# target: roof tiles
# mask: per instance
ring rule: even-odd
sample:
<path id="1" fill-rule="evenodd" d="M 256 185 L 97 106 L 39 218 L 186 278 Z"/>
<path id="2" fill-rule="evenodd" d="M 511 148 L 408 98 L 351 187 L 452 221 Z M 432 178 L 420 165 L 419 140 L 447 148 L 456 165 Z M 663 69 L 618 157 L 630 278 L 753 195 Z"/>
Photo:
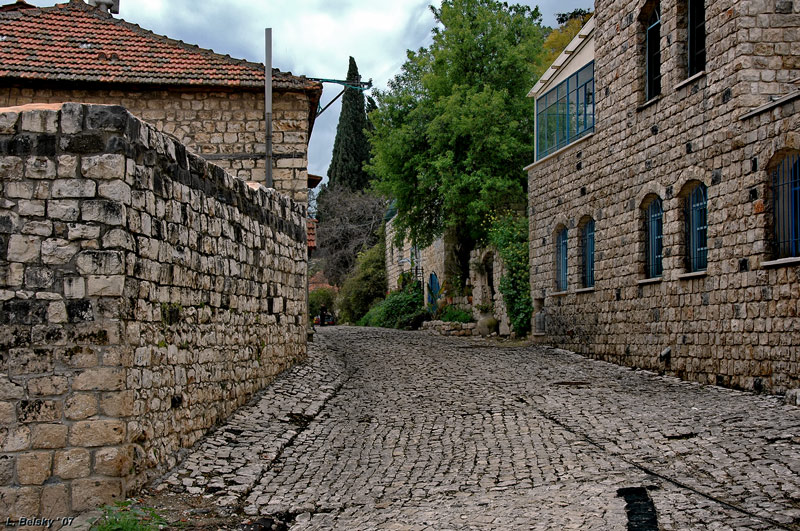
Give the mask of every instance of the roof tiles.
<path id="1" fill-rule="evenodd" d="M 168 38 L 143 29 L 78 0 L 72 0 L 68 3 L 45 8 L 33 8 L 24 2 L 0 7 L 0 78 L 14 78 L 30 80 L 211 87 L 263 88 L 264 65 L 234 58 Z M 321 91 L 321 85 L 304 77 L 273 70 L 273 90 Z"/>

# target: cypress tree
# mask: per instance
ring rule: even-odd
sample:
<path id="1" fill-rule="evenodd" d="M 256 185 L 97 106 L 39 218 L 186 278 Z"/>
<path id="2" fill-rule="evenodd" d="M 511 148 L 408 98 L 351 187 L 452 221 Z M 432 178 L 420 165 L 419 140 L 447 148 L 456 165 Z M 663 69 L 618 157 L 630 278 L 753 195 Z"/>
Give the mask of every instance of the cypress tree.
<path id="1" fill-rule="evenodd" d="M 363 167 L 369 156 L 369 146 L 364 131 L 367 126 L 367 122 L 365 110 L 365 100 L 363 92 L 354 88 L 346 87 L 343 96 L 341 111 L 334 144 L 331 163 L 328 172 L 328 176 L 332 186 L 343 185 L 354 191 L 362 190 L 367 186 L 369 178 Z M 361 80 L 354 57 L 350 57 L 348 73 L 346 79 L 355 86 Z"/>

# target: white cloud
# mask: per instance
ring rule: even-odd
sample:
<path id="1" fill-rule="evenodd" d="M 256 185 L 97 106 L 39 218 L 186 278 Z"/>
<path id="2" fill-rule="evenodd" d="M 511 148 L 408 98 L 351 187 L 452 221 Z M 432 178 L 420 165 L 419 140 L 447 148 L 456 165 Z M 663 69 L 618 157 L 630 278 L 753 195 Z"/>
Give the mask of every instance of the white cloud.
<path id="1" fill-rule="evenodd" d="M 120 17 L 151 31 L 235 57 L 264 62 L 264 27 L 273 27 L 273 66 L 305 76 L 342 79 L 346 76 L 349 56 L 355 57 L 363 79 L 372 78 L 377 87 L 386 87 L 388 80 L 396 74 L 405 60 L 407 49 L 416 49 L 429 43 L 434 20 L 429 8 L 430 0 L 135 0 L 121 0 Z M 316 121 L 310 144 L 309 171 L 322 175 L 327 171 L 341 102 L 337 102 Z M 520 2 L 529 5 L 540 4 L 544 24 L 555 26 L 554 13 L 593 7 L 593 0 L 542 0 Z M 323 104 L 331 100 L 341 89 L 336 85 L 325 85 Z M 53 5 L 56 0 L 27 0 L 32 4 L 43 6 Z"/>

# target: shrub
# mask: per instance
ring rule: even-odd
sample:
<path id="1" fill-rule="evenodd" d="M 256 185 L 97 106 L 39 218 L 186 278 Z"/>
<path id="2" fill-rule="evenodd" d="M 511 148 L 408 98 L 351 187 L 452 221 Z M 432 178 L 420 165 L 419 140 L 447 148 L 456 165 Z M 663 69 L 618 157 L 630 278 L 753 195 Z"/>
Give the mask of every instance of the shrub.
<path id="1" fill-rule="evenodd" d="M 505 266 L 506 272 L 501 279 L 499 288 L 508 311 L 511 327 L 518 337 L 524 337 L 530 329 L 533 308 L 531 299 L 529 275 L 529 267 L 528 220 L 523 216 L 506 215 L 498 218 L 494 218 L 489 229 L 489 241 L 496 247 Z"/>
<path id="2" fill-rule="evenodd" d="M 450 306 L 447 306 L 441 313 L 439 319 L 446 322 L 451 322 L 468 323 L 473 321 L 472 315 L 470 312 Z"/>
<path id="3" fill-rule="evenodd" d="M 385 296 L 387 281 L 385 267 L 385 241 L 382 231 L 379 243 L 359 255 L 357 259 L 355 269 L 345 280 L 339 292 L 336 302 L 341 322 L 358 322 L 376 302 Z"/>
<path id="4" fill-rule="evenodd" d="M 423 290 L 419 283 L 409 285 L 403 289 L 390 293 L 385 300 L 380 302 L 368 311 L 366 315 L 358 322 L 359 325 L 389 328 L 414 329 L 419 328 L 426 317 L 427 313 L 423 305 Z"/>
<path id="5" fill-rule="evenodd" d="M 312 319 L 316 316 L 320 314 L 321 307 L 324 306 L 327 308 L 328 312 L 333 313 L 334 307 L 335 306 L 336 292 L 331 288 L 319 288 L 309 292 L 309 315 Z"/>
<path id="6" fill-rule="evenodd" d="M 139 507 L 131 500 L 126 501 L 116 502 L 114 506 L 107 505 L 102 507 L 103 516 L 92 523 L 91 531 L 155 531 L 161 528 L 168 523 L 153 509 L 146 507 Z"/>

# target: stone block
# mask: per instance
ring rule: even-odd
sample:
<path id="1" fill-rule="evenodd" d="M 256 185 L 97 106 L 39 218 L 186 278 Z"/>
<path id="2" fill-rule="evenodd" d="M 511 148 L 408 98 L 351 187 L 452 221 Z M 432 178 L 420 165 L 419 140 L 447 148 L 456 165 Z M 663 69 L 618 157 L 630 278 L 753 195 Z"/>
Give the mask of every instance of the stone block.
<path id="1" fill-rule="evenodd" d="M 103 415 L 116 418 L 132 416 L 134 411 L 135 392 L 131 390 L 126 391 L 112 392 L 102 393 L 100 397 L 100 410 Z"/>
<path id="2" fill-rule="evenodd" d="M 14 134 L 16 131 L 16 126 L 19 120 L 19 112 L 7 111 L 5 112 L 0 112 L 0 134 Z"/>
<path id="3" fill-rule="evenodd" d="M 51 268 L 29 266 L 25 270 L 25 287 L 31 289 L 48 289 L 53 285 L 55 276 L 54 272 Z"/>
<path id="4" fill-rule="evenodd" d="M 0 514 L 7 515 L 13 518 L 25 517 L 39 514 L 40 508 L 40 489 L 36 487 L 0 487 Z"/>
<path id="5" fill-rule="evenodd" d="M 65 302 L 61 301 L 56 301 L 49 304 L 47 312 L 47 318 L 48 322 L 53 323 L 64 323 L 68 321 L 68 315 Z"/>
<path id="6" fill-rule="evenodd" d="M 19 426 L 15 427 L 10 427 L 5 430 L 0 427 L 0 452 L 15 452 L 29 449 L 31 445 L 31 429 L 27 426 Z"/>
<path id="7" fill-rule="evenodd" d="M 0 485 L 8 485 L 13 483 L 14 478 L 15 464 L 15 460 L 13 456 L 7 455 L 2 455 L 0 458 Z"/>
<path id="8" fill-rule="evenodd" d="M 57 158 L 57 177 L 62 178 L 73 179 L 77 177 L 78 157 L 73 155 L 62 155 Z"/>
<path id="9" fill-rule="evenodd" d="M 20 216 L 37 217 L 43 217 L 45 214 L 46 203 L 44 201 L 34 200 L 19 200 L 17 204 L 17 211 Z"/>
<path id="10" fill-rule="evenodd" d="M 126 231 L 122 229 L 112 229 L 105 234 L 102 239 L 102 246 L 105 248 L 123 248 L 132 251 L 135 249 L 135 243 L 133 237 Z"/>
<path id="11" fill-rule="evenodd" d="M 41 247 L 41 238 L 34 236 L 26 235 L 12 234 L 9 239 L 7 255 L 8 261 L 26 263 L 36 261 L 39 259 Z"/>
<path id="12" fill-rule="evenodd" d="M 16 456 L 16 461 L 17 479 L 21 485 L 41 485 L 51 476 L 52 462 L 52 457 L 51 452 L 40 451 L 25 453 Z"/>
<path id="13" fill-rule="evenodd" d="M 36 424 L 31 426 L 32 448 L 37 449 L 56 449 L 66 447 L 68 426 L 60 424 Z"/>
<path id="14" fill-rule="evenodd" d="M 94 181 L 86 179 L 56 179 L 52 184 L 51 193 L 53 199 L 74 198 L 88 198 L 95 197 L 97 190 L 97 185 Z"/>
<path id="15" fill-rule="evenodd" d="M 124 155 L 116 154 L 103 154 L 103 155 L 83 157 L 81 161 L 81 173 L 85 178 L 96 179 L 124 179 L 125 175 L 125 159 Z"/>
<path id="16" fill-rule="evenodd" d="M 0 374 L 0 400 L 15 400 L 23 398 L 25 395 L 25 390 L 23 386 L 10 380 L 8 376 L 4 374 Z"/>
<path id="17" fill-rule="evenodd" d="M 63 413 L 63 405 L 61 401 L 40 399 L 22 400 L 18 402 L 17 409 L 17 417 L 20 423 L 46 422 L 60 421 Z"/>
<path id="18" fill-rule="evenodd" d="M 106 391 L 120 390 L 124 388 L 124 370 L 120 368 L 100 367 L 85 370 L 74 378 L 72 386 L 73 390 L 80 391 L 95 391 L 99 390 Z"/>
<path id="19" fill-rule="evenodd" d="M 67 223 L 68 237 L 69 240 L 84 239 L 89 239 L 91 240 L 99 238 L 100 234 L 100 226 L 80 223 Z"/>
<path id="20" fill-rule="evenodd" d="M 4 212 L 0 214 L 0 233 L 12 233 L 17 232 L 19 226 L 20 220 L 19 215 L 13 212 Z"/>
<path id="21" fill-rule="evenodd" d="M 53 475 L 60 477 L 62 479 L 72 479 L 88 477 L 91 473 L 91 456 L 89 451 L 83 448 L 76 448 L 67 450 L 55 452 L 53 471 Z"/>
<path id="22" fill-rule="evenodd" d="M 69 221 L 74 221 L 78 220 L 80 213 L 80 203 L 76 200 L 51 200 L 47 202 L 47 217 L 54 220 Z"/>
<path id="23" fill-rule="evenodd" d="M 85 283 L 85 279 L 81 277 L 65 277 L 63 283 L 64 297 L 70 299 L 77 299 L 84 298 L 86 292 Z"/>
<path id="24" fill-rule="evenodd" d="M 66 515 L 71 514 L 69 506 L 69 494 L 67 485 L 61 484 L 48 484 L 43 487 L 41 493 L 41 503 L 43 508 L 46 508 L 44 514 L 53 518 L 57 515 Z"/>
<path id="25" fill-rule="evenodd" d="M 28 221 L 23 226 L 21 230 L 22 234 L 34 235 L 44 237 L 48 237 L 52 235 L 53 229 L 53 223 L 50 221 Z"/>
<path id="26" fill-rule="evenodd" d="M 101 182 L 98 188 L 98 195 L 105 198 L 127 205 L 131 205 L 131 187 L 124 181 L 119 179 L 106 182 Z"/>
<path id="27" fill-rule="evenodd" d="M 67 264 L 80 250 L 78 244 L 63 239 L 55 238 L 44 240 L 41 245 L 41 254 L 42 262 L 49 265 L 60 265 Z"/>
<path id="28" fill-rule="evenodd" d="M 97 221 L 109 225 L 123 225 L 125 220 L 125 208 L 122 204 L 108 200 L 90 200 L 84 202 L 81 206 L 81 219 L 84 221 Z"/>
<path id="29" fill-rule="evenodd" d="M 132 474 L 133 462 L 133 448 L 129 445 L 124 446 L 98 449 L 94 453 L 94 473 L 107 476 L 116 477 L 124 477 Z"/>
<path id="30" fill-rule="evenodd" d="M 89 420 L 77 422 L 71 426 L 70 430 L 69 443 L 74 446 L 89 447 L 120 444 L 124 441 L 125 427 L 123 421 L 111 420 Z"/>
<path id="31" fill-rule="evenodd" d="M 71 135 L 81 132 L 83 129 L 84 105 L 77 103 L 64 103 L 61 108 L 61 133 Z"/>
<path id="32" fill-rule="evenodd" d="M 114 502 L 122 499 L 123 494 L 122 487 L 122 481 L 118 479 L 105 479 L 88 478 L 84 479 L 77 479 L 72 482 L 71 488 L 72 494 L 71 498 L 73 511 L 82 511 L 95 508 L 102 505 L 113 505 Z"/>
<path id="33" fill-rule="evenodd" d="M 29 179 L 54 179 L 57 174 L 55 161 L 46 157 L 31 157 L 26 160 L 25 167 L 25 177 Z"/>
<path id="34" fill-rule="evenodd" d="M 33 197 L 35 187 L 34 183 L 25 181 L 11 181 L 6 183 L 5 188 L 5 197 L 15 199 L 21 198 L 26 199 L 32 199 Z"/>
<path id="35" fill-rule="evenodd" d="M 87 295 L 89 296 L 119 297 L 123 295 L 125 282 L 125 275 L 107 276 L 89 275 L 87 278 Z"/>
<path id="36" fill-rule="evenodd" d="M 49 133 L 53 134 L 58 132 L 58 111 L 50 110 L 43 110 L 34 110 L 24 111 L 21 115 L 19 130 L 21 132 L 44 133 Z"/>
<path id="37" fill-rule="evenodd" d="M 0 157 L 0 179 L 9 181 L 22 179 L 23 173 L 23 163 L 21 158 L 17 157 L 3 156 L 5 157 Z"/>
<path id="38" fill-rule="evenodd" d="M 15 405 L 11 402 L 4 401 L 0 401 L 0 425 L 4 425 L 8 426 L 16 422 L 16 409 Z"/>
<path id="39" fill-rule="evenodd" d="M 51 375 L 42 377 L 35 377 L 28 380 L 27 384 L 28 394 L 34 396 L 48 396 L 61 395 L 68 391 L 69 385 L 67 377 L 59 375 Z"/>
<path id="40" fill-rule="evenodd" d="M 98 414 L 98 400 L 94 393 L 74 393 L 66 399 L 64 413 L 66 418 L 72 420 L 83 420 Z"/>
<path id="41" fill-rule="evenodd" d="M 92 250 L 81 252 L 78 256 L 76 262 L 77 271 L 81 274 L 86 275 L 119 275 L 124 273 L 123 253 L 119 251 L 112 251 L 108 250 L 102 251 L 97 251 Z"/>

